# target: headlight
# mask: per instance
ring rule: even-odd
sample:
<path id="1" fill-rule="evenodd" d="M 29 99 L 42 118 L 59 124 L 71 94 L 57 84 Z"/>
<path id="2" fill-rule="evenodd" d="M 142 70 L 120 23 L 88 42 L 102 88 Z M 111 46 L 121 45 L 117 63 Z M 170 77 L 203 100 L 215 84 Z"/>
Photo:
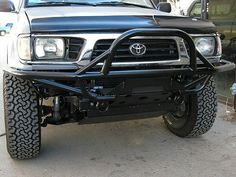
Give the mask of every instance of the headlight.
<path id="1" fill-rule="evenodd" d="M 195 44 L 197 49 L 202 55 L 207 56 L 213 56 L 215 53 L 216 45 L 216 41 L 215 37 L 198 37 L 194 39 Z"/>
<path id="2" fill-rule="evenodd" d="M 63 59 L 65 55 L 65 44 L 64 39 L 60 38 L 35 38 L 34 43 L 34 52 L 37 60 L 38 59 L 45 59 L 43 60 L 50 59 Z"/>

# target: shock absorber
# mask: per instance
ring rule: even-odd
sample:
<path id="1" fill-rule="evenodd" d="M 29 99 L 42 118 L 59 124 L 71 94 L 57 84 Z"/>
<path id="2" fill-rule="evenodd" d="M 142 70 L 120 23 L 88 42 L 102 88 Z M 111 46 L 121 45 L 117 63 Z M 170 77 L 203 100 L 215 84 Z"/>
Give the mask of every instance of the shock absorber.
<path id="1" fill-rule="evenodd" d="M 53 113 L 53 117 L 54 121 L 59 121 L 61 119 L 60 110 L 60 97 L 58 96 L 57 95 L 54 99 Z"/>

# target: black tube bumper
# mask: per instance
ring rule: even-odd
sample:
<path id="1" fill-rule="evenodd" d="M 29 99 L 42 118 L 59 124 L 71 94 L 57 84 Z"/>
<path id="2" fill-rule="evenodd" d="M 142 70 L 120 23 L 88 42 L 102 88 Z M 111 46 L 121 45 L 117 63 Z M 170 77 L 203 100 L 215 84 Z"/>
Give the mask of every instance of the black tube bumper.
<path id="1" fill-rule="evenodd" d="M 116 96 L 117 95 L 100 96 L 91 92 L 85 88 L 87 88 L 85 80 L 101 79 L 110 78 L 126 78 L 159 77 L 170 77 L 176 75 L 187 75 L 194 76 L 195 74 L 204 75 L 203 77 L 185 86 L 185 93 L 194 93 L 199 91 L 204 88 L 210 77 L 212 75 L 217 72 L 224 72 L 232 70 L 235 68 L 235 64 L 224 60 L 220 61 L 222 62 L 217 63 L 213 70 L 206 67 L 198 67 L 195 72 L 189 68 L 180 68 L 166 69 L 144 70 L 133 70 L 115 71 L 111 71 L 105 75 L 100 72 L 88 72 L 84 74 L 79 75 L 75 72 L 51 72 L 29 71 L 22 71 L 14 69 L 5 69 L 4 71 L 12 75 L 25 79 L 33 80 L 34 82 L 42 84 L 46 86 L 51 87 L 68 92 L 70 92 L 93 101 L 99 101 L 103 102 L 115 100 Z M 66 81 L 70 80 L 79 81 L 81 87 L 75 87 L 66 85 L 60 82 L 60 80 Z M 198 83 L 202 83 L 201 87 L 197 89 L 193 89 Z"/>
<path id="2" fill-rule="evenodd" d="M 235 64 L 228 61 L 222 60 L 218 63 L 211 63 L 203 56 L 196 50 L 195 45 L 192 39 L 188 34 L 183 31 L 176 29 L 134 29 L 124 33 L 112 43 L 111 47 L 105 52 L 93 60 L 87 65 L 83 67 L 78 68 L 78 70 L 74 72 L 61 72 L 29 71 L 25 71 L 14 69 L 5 69 L 5 72 L 9 73 L 18 77 L 31 80 L 45 85 L 50 86 L 77 94 L 92 100 L 98 101 L 111 100 L 115 98 L 115 96 L 100 96 L 90 92 L 87 88 L 86 83 L 87 80 L 92 80 L 110 78 L 127 78 L 158 77 L 165 76 L 169 77 L 179 75 L 189 75 L 194 77 L 196 75 L 204 75 L 204 77 L 198 81 L 201 82 L 206 83 L 210 76 L 217 72 L 223 72 L 231 70 L 235 68 Z M 178 67 L 178 68 L 173 66 L 168 68 L 147 69 L 145 70 L 122 70 L 116 71 L 112 70 L 112 62 L 116 51 L 119 46 L 125 41 L 136 36 L 176 36 L 184 39 L 187 43 L 189 47 L 189 56 L 190 60 L 188 66 Z M 61 80 L 75 80 L 79 82 L 80 87 L 75 87 L 66 85 L 59 82 L 57 82 Z M 98 64 L 103 62 L 103 65 L 100 71 L 93 71 L 94 67 Z M 197 65 L 197 59 L 199 59 L 202 64 Z M 193 86 L 195 85 L 190 83 L 189 85 Z M 199 82 L 193 81 L 197 83 Z"/>
<path id="3" fill-rule="evenodd" d="M 162 69 L 140 70 L 132 70 L 114 71 L 110 71 L 109 74 L 105 75 L 100 72 L 88 72 L 85 74 L 78 75 L 76 72 L 52 72 L 46 71 L 48 72 L 42 71 L 24 71 L 11 68 L 5 68 L 4 71 L 8 73 L 22 78 L 31 80 L 40 79 L 61 80 L 68 80 L 89 79 L 111 78 L 133 78 L 148 77 L 169 76 L 181 74 L 188 75 L 192 75 L 193 73 L 200 74 L 213 74 L 219 72 L 226 72 L 234 69 L 235 68 L 235 64 L 231 62 L 224 60 L 222 60 L 214 66 L 214 70 L 210 70 L 209 68 L 205 67 L 198 67 L 195 73 L 193 70 L 189 68 L 182 68 Z"/>

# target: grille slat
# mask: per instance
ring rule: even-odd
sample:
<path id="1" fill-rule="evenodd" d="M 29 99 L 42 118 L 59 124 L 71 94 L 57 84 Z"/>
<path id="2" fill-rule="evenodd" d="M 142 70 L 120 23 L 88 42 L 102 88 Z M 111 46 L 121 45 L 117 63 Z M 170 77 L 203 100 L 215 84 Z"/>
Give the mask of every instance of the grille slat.
<path id="1" fill-rule="evenodd" d="M 147 51 L 169 51 L 170 49 L 171 48 L 149 48 L 151 49 L 147 49 Z M 118 49 L 117 52 L 129 52 L 130 51 L 128 47 L 128 49 L 126 48 L 122 49 Z M 106 49 L 95 49 L 97 50 L 93 52 L 98 52 L 98 53 L 102 52 L 102 53 L 106 51 Z M 171 50 L 175 50 L 177 53 L 177 49 L 173 49 Z"/>
<path id="2" fill-rule="evenodd" d="M 114 62 L 137 62 L 154 61 L 173 60 L 177 60 L 179 57 L 177 45 L 175 40 L 171 39 L 131 39 L 127 41 L 126 41 L 119 46 L 115 54 L 114 58 Z M 107 40 L 100 40 L 96 42 L 95 46 L 93 51 L 92 58 L 93 59 L 100 55 L 107 50 L 108 50 L 114 40 L 109 39 Z M 141 56 L 136 56 L 132 54 L 131 53 L 129 47 L 135 43 L 140 43 L 145 45 L 147 49 L 145 54 Z"/>
<path id="3" fill-rule="evenodd" d="M 68 41 L 68 46 L 69 60 L 77 60 L 78 57 L 81 51 L 84 44 L 84 40 L 79 38 L 69 38 Z"/>
<path id="4" fill-rule="evenodd" d="M 146 58 L 151 57 L 149 58 L 154 58 L 157 56 L 154 54 L 151 55 L 151 54 L 143 56 L 138 56 L 124 55 L 115 56 L 115 58 L 130 58 L 128 57 L 133 58 Z M 160 57 L 169 57 L 169 55 L 167 54 L 159 54 Z"/>

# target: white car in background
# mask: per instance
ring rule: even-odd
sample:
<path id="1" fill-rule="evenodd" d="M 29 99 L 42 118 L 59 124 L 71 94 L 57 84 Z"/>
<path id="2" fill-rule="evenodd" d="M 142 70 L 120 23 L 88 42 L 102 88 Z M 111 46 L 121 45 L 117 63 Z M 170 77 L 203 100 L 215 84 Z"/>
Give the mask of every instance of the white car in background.
<path id="1" fill-rule="evenodd" d="M 11 2 L 11 8 L 9 9 L 4 9 L 4 5 L 1 6 L 0 9 L 1 13 L 0 11 L 0 36 L 3 36 L 9 33 L 10 33 L 11 29 L 12 29 L 13 25 L 16 21 L 17 15 L 15 12 L 15 8 L 18 7 L 18 2 L 19 4 L 18 0 L 12 0 L 14 1 L 9 1 L 10 4 Z M 0 0 L 0 4 L 5 4 L 3 0 Z"/>
<path id="2" fill-rule="evenodd" d="M 0 24 L 0 36 L 3 36 L 7 34 L 8 32 L 9 34 L 13 25 L 13 23 L 8 23 L 4 25 Z"/>

